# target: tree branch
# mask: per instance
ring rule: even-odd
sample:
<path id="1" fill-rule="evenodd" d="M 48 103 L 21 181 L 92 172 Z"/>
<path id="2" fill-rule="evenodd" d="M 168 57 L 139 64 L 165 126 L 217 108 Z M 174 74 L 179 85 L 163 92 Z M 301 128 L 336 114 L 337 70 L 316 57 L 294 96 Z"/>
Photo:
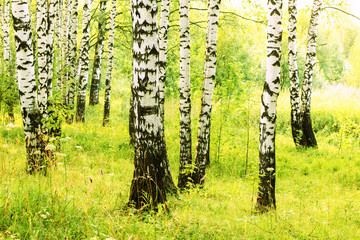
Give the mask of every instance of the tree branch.
<path id="1" fill-rule="evenodd" d="M 346 11 L 339 8 L 330 6 L 325 6 L 327 7 L 323 7 L 322 10 L 327 9 L 333 9 L 341 12 L 348 15 L 353 17 L 359 20 L 360 20 L 360 18 L 357 16 Z"/>

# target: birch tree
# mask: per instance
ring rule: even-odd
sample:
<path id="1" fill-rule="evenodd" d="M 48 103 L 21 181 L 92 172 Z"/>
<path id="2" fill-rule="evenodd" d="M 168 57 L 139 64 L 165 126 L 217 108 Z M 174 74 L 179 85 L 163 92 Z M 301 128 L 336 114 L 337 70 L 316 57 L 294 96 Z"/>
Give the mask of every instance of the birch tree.
<path id="1" fill-rule="evenodd" d="M 316 53 L 316 43 L 318 27 L 321 10 L 322 0 L 314 0 L 310 21 L 310 24 L 308 34 L 308 40 L 307 47 L 306 60 L 304 74 L 304 78 L 302 87 L 301 104 L 301 114 L 302 134 L 301 138 L 300 145 L 306 147 L 317 147 L 317 142 L 313 130 L 311 121 L 310 108 L 311 100 L 312 84 Z"/>
<path id="2" fill-rule="evenodd" d="M 12 5 L 13 25 L 15 34 L 16 48 L 16 54 L 17 76 L 18 80 L 22 115 L 24 128 L 26 151 L 27 149 L 28 166 L 27 170 L 31 173 L 38 170 L 45 169 L 45 159 L 44 152 L 45 146 L 41 144 L 39 131 L 38 130 L 40 126 L 41 116 L 37 107 L 36 85 L 34 65 L 31 24 L 27 0 L 13 0 Z"/>
<path id="3" fill-rule="evenodd" d="M 68 105 L 67 84 L 68 68 L 69 64 L 68 59 L 68 43 L 69 45 L 68 38 L 68 33 L 70 30 L 71 25 L 69 24 L 70 22 L 72 0 L 64 0 L 64 7 L 63 5 L 64 10 L 62 34 L 62 66 L 61 64 L 62 70 L 62 100 L 64 105 Z"/>
<path id="4" fill-rule="evenodd" d="M 69 19 L 71 24 L 69 25 L 71 26 L 68 33 L 68 54 L 69 72 L 67 77 L 68 81 L 68 98 L 67 96 L 68 102 L 68 106 L 70 110 L 74 109 L 75 95 L 75 90 L 77 70 L 77 36 L 78 14 L 78 0 L 73 0 L 73 4 L 72 9 L 71 16 Z M 69 119 L 68 117 L 68 122 L 70 123 L 74 120 L 71 116 Z"/>
<path id="5" fill-rule="evenodd" d="M 178 187 L 182 188 L 186 187 L 191 175 L 192 154 L 191 141 L 191 102 L 190 79 L 190 34 L 189 11 L 189 0 L 180 0 L 179 13 L 180 17 L 179 21 L 180 41 L 180 162 L 178 182 Z"/>
<path id="6" fill-rule="evenodd" d="M 54 31 L 55 23 L 56 7 L 58 4 L 58 0 L 51 0 L 49 1 L 48 14 L 48 20 L 47 33 L 46 31 L 47 37 L 47 42 L 46 40 L 47 48 L 47 66 L 48 70 L 47 81 L 47 96 L 48 100 L 52 95 L 52 84 L 54 73 L 53 75 L 54 51 Z"/>
<path id="7" fill-rule="evenodd" d="M 259 175 L 260 179 L 258 196 L 257 201 L 257 208 L 261 211 L 266 211 L 272 208 L 276 208 L 275 193 L 275 172 L 276 168 L 275 161 L 275 141 L 276 119 L 276 104 L 280 89 L 280 71 L 282 28 L 281 24 L 282 14 L 282 0 L 274 0 L 272 1 L 268 1 L 268 11 L 267 15 L 268 19 L 267 40 L 267 54 L 266 79 L 261 100 L 260 128 L 259 149 Z"/>
<path id="8" fill-rule="evenodd" d="M 106 75 L 105 88 L 105 100 L 104 107 L 103 126 L 104 126 L 108 125 L 110 116 L 110 109 L 111 87 L 111 82 L 113 66 L 113 47 L 115 31 L 115 27 L 116 7 L 116 0 L 112 0 L 111 8 L 110 13 L 110 26 L 108 44 L 108 59 Z"/>
<path id="9" fill-rule="evenodd" d="M 192 178 L 195 184 L 203 184 L 205 179 L 205 172 L 206 166 L 209 162 L 210 142 L 210 126 L 212 103 L 212 99 L 216 72 L 217 50 L 217 39 L 219 15 L 219 12 L 221 0 L 209 0 L 208 7 L 208 24 L 206 44 L 205 60 L 204 75 L 203 90 L 199 120 L 196 152 L 195 159 L 195 170 Z"/>
<path id="10" fill-rule="evenodd" d="M 81 67 L 79 79 L 79 83 L 77 99 L 76 120 L 78 122 L 80 121 L 85 122 L 85 116 L 86 94 L 86 90 L 88 81 L 89 61 L 90 35 L 89 37 L 90 25 L 90 16 L 91 4 L 90 0 L 85 0 L 83 8 L 83 24 L 81 44 L 79 58 L 79 63 Z"/>
<path id="11" fill-rule="evenodd" d="M 100 3 L 100 14 L 98 22 L 98 32 L 97 41 L 95 47 L 95 53 L 93 67 L 91 86 L 90 91 L 89 104 L 91 105 L 95 105 L 99 103 L 99 93 L 101 74 L 101 65 L 104 46 L 105 27 L 106 25 L 106 18 L 105 14 L 107 1 L 105 0 L 101 0 Z"/>
<path id="12" fill-rule="evenodd" d="M 48 115 L 48 110 L 47 112 L 48 104 L 48 71 L 49 71 L 47 63 L 47 37 L 48 19 L 47 15 L 48 11 L 47 6 L 47 0 L 37 0 L 36 4 L 37 16 L 37 22 L 36 24 L 37 28 L 36 33 L 37 31 L 37 45 L 38 67 L 38 93 L 37 100 L 40 117 L 40 127 L 39 131 L 43 134 L 47 134 L 47 129 L 44 123 L 43 125 L 43 120 L 47 119 Z M 41 140 L 45 140 L 41 135 L 40 137 Z"/>
<path id="13" fill-rule="evenodd" d="M 299 78 L 297 60 L 297 0 L 289 0 L 288 13 L 289 11 L 289 24 L 288 29 L 289 33 L 288 40 L 288 54 L 289 68 L 290 90 L 291 116 L 291 120 L 292 134 L 294 142 L 298 147 L 301 135 L 300 110 L 300 105 L 299 82 Z"/>
<path id="14" fill-rule="evenodd" d="M 156 0 L 131 0 L 133 21 L 133 88 L 135 137 L 134 146 L 134 162 L 135 168 L 133 178 L 131 185 L 129 201 L 131 205 L 138 209 L 145 207 L 149 204 L 155 208 L 157 204 L 166 202 L 166 196 L 165 187 L 163 182 L 165 171 L 163 164 L 164 153 L 161 148 L 161 131 L 158 90 L 157 65 L 159 54 L 157 32 L 157 4 Z"/>
<path id="15" fill-rule="evenodd" d="M 169 159 L 168 159 L 166 143 L 165 139 L 164 118 L 164 108 L 165 96 L 164 92 L 166 79 L 167 63 L 167 46 L 168 36 L 169 20 L 169 16 L 170 0 L 161 0 L 161 9 L 159 27 L 159 32 L 158 36 L 159 42 L 159 49 L 158 72 L 158 76 L 159 106 L 161 130 L 161 144 L 162 150 L 165 155 L 163 159 L 164 160 L 165 174 L 165 179 L 164 179 L 166 191 L 172 193 L 176 192 L 176 186 L 173 180 L 170 168 Z"/>
<path id="16" fill-rule="evenodd" d="M 10 36 L 9 31 L 10 9 L 10 0 L 5 0 L 4 3 L 3 24 L 2 25 L 3 36 L 3 40 L 4 72 L 4 78 L 5 76 L 4 83 L 4 96 L 6 111 L 11 122 L 15 122 L 14 109 L 14 104 L 16 101 L 17 96 L 15 94 L 17 90 L 15 86 L 15 82 L 13 76 L 13 70 L 11 62 Z"/>

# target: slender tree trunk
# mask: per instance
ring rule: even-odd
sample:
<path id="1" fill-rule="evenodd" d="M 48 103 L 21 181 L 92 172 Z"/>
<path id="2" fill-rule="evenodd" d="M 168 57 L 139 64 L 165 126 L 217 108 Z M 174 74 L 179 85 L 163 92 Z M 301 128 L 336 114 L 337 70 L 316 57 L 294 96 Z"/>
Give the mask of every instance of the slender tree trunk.
<path id="1" fill-rule="evenodd" d="M 289 11 L 289 24 L 288 29 L 289 33 L 288 40 L 288 56 L 289 66 L 290 90 L 291 115 L 291 120 L 292 134 L 295 145 L 298 146 L 302 135 L 301 131 L 300 112 L 300 105 L 299 84 L 299 80 L 297 60 L 297 11 L 296 0 L 289 0 L 288 13 Z"/>
<path id="2" fill-rule="evenodd" d="M 65 10 L 64 13 L 63 23 L 62 36 L 62 77 L 61 75 L 62 81 L 62 100 L 64 105 L 68 105 L 67 90 L 67 78 L 69 70 L 68 68 L 69 66 L 68 57 L 69 47 L 68 34 L 70 30 L 71 25 L 70 24 L 71 8 L 72 4 L 72 0 L 64 0 L 64 6 L 63 6 Z"/>
<path id="3" fill-rule="evenodd" d="M 192 178 L 195 184 L 203 184 L 205 179 L 205 171 L 207 163 L 209 163 L 210 143 L 210 125 L 212 105 L 212 98 L 213 94 L 215 77 L 216 73 L 217 39 L 219 15 L 219 12 L 221 0 L 209 0 L 208 9 L 208 27 L 206 45 L 205 62 L 204 75 L 203 90 L 198 130 L 197 145 L 195 159 L 195 171 Z"/>
<path id="4" fill-rule="evenodd" d="M 14 111 L 14 104 L 16 101 L 16 88 L 14 84 L 15 83 L 13 73 L 13 68 L 11 62 L 11 57 L 10 42 L 9 31 L 10 9 L 10 0 L 5 0 L 4 4 L 3 27 L 3 43 L 4 65 L 4 75 L 5 79 L 4 84 L 5 87 L 4 98 L 6 106 L 6 111 L 11 122 L 15 122 Z"/>
<path id="5" fill-rule="evenodd" d="M 54 59 L 55 59 L 54 70 L 54 75 L 56 79 L 56 82 L 55 89 L 58 94 L 62 92 L 62 82 L 60 78 L 61 74 L 58 73 L 61 72 L 61 65 L 62 67 L 61 61 L 62 57 L 61 56 L 62 50 L 61 52 L 62 46 L 61 38 L 62 22 L 63 17 L 62 14 L 63 6 L 63 2 L 62 0 L 58 0 L 55 11 L 56 11 L 55 18 L 55 40 L 56 48 Z"/>
<path id="6" fill-rule="evenodd" d="M 309 29 L 308 34 L 308 38 L 306 60 L 303 83 L 302 87 L 301 104 L 301 114 L 302 134 L 301 138 L 300 145 L 306 147 L 317 147 L 317 143 L 315 135 L 312 126 L 310 112 L 311 98 L 312 86 L 313 74 L 315 62 L 316 52 L 316 43 L 318 27 L 320 15 L 321 10 L 322 0 L 314 0 L 313 8 L 312 10 Z"/>
<path id="7" fill-rule="evenodd" d="M 191 135 L 191 98 L 190 75 L 190 36 L 189 13 L 189 0 L 180 0 L 179 14 L 180 14 L 179 26 L 180 32 L 180 162 L 178 182 L 178 188 L 185 188 L 188 184 L 188 182 L 191 176 L 192 152 Z"/>
<path id="8" fill-rule="evenodd" d="M 54 46 L 54 31 L 55 23 L 56 7 L 58 4 L 58 0 L 50 0 L 48 10 L 48 16 L 47 23 L 48 21 L 47 34 L 47 60 L 48 74 L 47 89 L 48 87 L 47 95 L 48 99 L 53 97 L 52 90 L 52 86 L 53 76 L 54 76 L 53 72 Z"/>
<path id="9" fill-rule="evenodd" d="M 79 85 L 77 98 L 77 102 L 76 121 L 78 122 L 80 121 L 85 122 L 85 115 L 86 95 L 86 91 L 88 79 L 89 63 L 89 54 L 90 40 L 89 36 L 90 26 L 90 16 L 91 4 L 90 0 L 85 0 L 83 8 L 83 27 L 81 45 L 81 51 L 79 55 L 80 60 L 79 63 L 81 67 L 81 70 L 79 78 Z"/>
<path id="10" fill-rule="evenodd" d="M 46 169 L 44 153 L 44 147 L 40 142 L 39 129 L 41 120 L 41 116 L 36 106 L 37 102 L 36 91 L 36 85 L 33 54 L 33 50 L 31 26 L 29 11 L 27 0 L 12 0 L 12 5 L 13 25 L 15 33 L 16 47 L 17 76 L 18 78 L 20 98 L 25 137 L 25 142 L 28 160 L 28 166 L 27 171 L 31 173 L 35 171 Z"/>
<path id="11" fill-rule="evenodd" d="M 68 53 L 69 71 L 67 80 L 68 86 L 68 98 L 67 96 L 68 102 L 68 106 L 70 110 L 74 110 L 75 96 L 75 90 L 77 70 L 77 36 L 78 14 L 78 0 L 73 0 L 73 5 L 70 19 L 71 25 L 71 26 L 68 33 L 68 48 Z M 73 119 L 72 114 L 67 120 L 70 125 L 73 121 Z"/>
<path id="12" fill-rule="evenodd" d="M 169 14 L 170 0 L 162 0 L 161 4 L 161 8 L 159 30 L 159 50 L 158 73 L 159 82 L 158 80 L 159 101 L 160 121 L 162 132 L 161 138 L 163 151 L 165 154 L 164 159 L 165 173 L 165 177 L 164 181 L 166 189 L 166 191 L 171 193 L 175 193 L 177 189 L 172 177 L 169 161 L 167 154 L 167 150 L 165 138 L 164 127 L 164 108 L 165 96 L 164 92 L 166 79 L 167 61 L 167 46 L 168 36 L 169 18 Z"/>
<path id="13" fill-rule="evenodd" d="M 97 42 L 95 46 L 95 52 L 93 68 L 91 85 L 90 92 L 89 103 L 90 105 L 94 105 L 99 104 L 99 93 L 101 74 L 101 66 L 104 44 L 104 39 L 106 23 L 105 13 L 106 11 L 106 7 L 107 1 L 103 0 L 101 0 L 100 3 L 100 11 L 102 16 L 100 18 L 98 22 L 98 35 Z"/>
<path id="14" fill-rule="evenodd" d="M 47 47 L 47 41 L 48 17 L 47 0 L 37 0 L 37 6 L 36 4 L 37 14 L 37 25 L 36 23 L 37 28 L 36 33 L 37 31 L 37 40 L 38 40 L 37 44 L 38 68 L 38 98 L 37 100 L 39 111 L 41 118 L 40 129 L 41 135 L 47 135 L 48 131 L 43 121 L 47 119 L 48 115 L 47 106 L 48 108 L 48 77 L 47 52 L 48 54 Z M 46 140 L 42 137 L 41 138 L 42 140 Z M 41 144 L 45 144 L 44 142 Z"/>
<path id="15" fill-rule="evenodd" d="M 130 191 L 130 204 L 138 209 L 145 207 L 156 207 L 160 203 L 164 203 L 166 199 L 165 187 L 163 182 L 165 171 L 163 164 L 164 153 L 161 148 L 161 131 L 158 90 L 157 65 L 159 54 L 158 50 L 157 27 L 157 4 L 156 0 L 132 0 L 133 24 L 133 68 L 133 89 L 134 99 L 135 141 L 134 145 L 135 155 L 134 163 L 135 167 L 133 178 Z"/>
<path id="16" fill-rule="evenodd" d="M 103 126 L 107 126 L 109 122 L 110 114 L 110 109 L 111 87 L 111 82 L 113 66 L 113 48 L 115 29 L 116 6 L 116 0 L 112 0 L 111 10 L 110 15 L 110 27 L 108 43 L 108 59 L 106 76 L 105 89 L 105 100 L 104 109 L 103 122 Z"/>
<path id="17" fill-rule="evenodd" d="M 257 207 L 259 211 L 267 211 L 271 208 L 276 208 L 275 193 L 275 178 L 276 174 L 275 155 L 275 144 L 276 122 L 276 104 L 280 89 L 280 73 L 281 69 L 280 65 L 281 55 L 282 28 L 281 24 L 282 14 L 282 0 L 276 0 L 272 1 L 268 1 L 268 21 L 267 44 L 267 56 L 266 79 L 264 86 L 261 102 L 260 128 L 259 151 L 259 158 L 260 162 L 259 167 L 259 178 L 260 176 L 259 191 L 257 201 Z"/>

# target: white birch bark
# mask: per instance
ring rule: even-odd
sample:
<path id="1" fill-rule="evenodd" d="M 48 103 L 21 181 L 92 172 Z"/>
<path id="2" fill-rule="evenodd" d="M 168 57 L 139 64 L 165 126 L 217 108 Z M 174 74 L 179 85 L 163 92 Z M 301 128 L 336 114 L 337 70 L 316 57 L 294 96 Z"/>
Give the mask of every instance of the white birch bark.
<path id="1" fill-rule="evenodd" d="M 257 201 L 257 206 L 260 211 L 264 211 L 276 207 L 275 194 L 275 142 L 276 120 L 276 106 L 280 88 L 280 73 L 281 69 L 280 65 L 281 55 L 282 28 L 281 24 L 282 16 L 282 0 L 274 0 L 272 1 L 268 1 L 268 12 L 267 49 L 266 79 L 261 100 L 260 130 L 259 149 L 259 178 L 260 176 L 259 191 Z"/>
<path id="2" fill-rule="evenodd" d="M 37 6 L 36 4 L 37 14 L 37 22 L 36 24 L 37 28 L 36 33 L 37 31 L 37 40 L 38 40 L 37 44 L 38 68 L 38 105 L 39 109 L 42 119 L 47 119 L 47 112 L 48 80 L 48 76 L 47 53 L 47 37 L 48 19 L 47 12 L 48 14 L 47 5 L 47 0 L 37 0 Z M 44 127 L 42 130 L 46 131 Z"/>
<path id="3" fill-rule="evenodd" d="M 161 136 L 160 117 L 158 91 L 157 65 L 159 54 L 157 32 L 157 4 L 156 0 L 132 0 L 133 30 L 133 79 L 134 119 L 135 133 L 134 152 L 135 150 L 134 161 L 135 168 L 131 187 L 129 200 L 131 205 L 139 209 L 150 203 L 153 208 L 159 203 L 166 202 L 166 195 L 163 180 L 165 173 L 163 162 L 164 153 L 161 148 Z"/>
<path id="4" fill-rule="evenodd" d="M 95 46 L 95 52 L 92 75 L 90 92 L 89 103 L 91 105 L 95 105 L 99 103 L 99 93 L 101 74 L 101 68 L 102 58 L 104 46 L 104 39 L 106 23 L 105 18 L 105 14 L 107 1 L 103 0 L 101 0 L 100 3 L 100 11 L 102 15 L 99 20 L 98 23 L 98 31 L 97 42 Z"/>
<path id="5" fill-rule="evenodd" d="M 313 75 L 316 53 L 316 43 L 318 27 L 322 4 L 322 0 L 314 0 L 310 21 L 310 24 L 308 34 L 308 38 L 306 58 L 304 77 L 302 88 L 301 103 L 301 113 L 302 135 L 300 145 L 307 147 L 317 147 L 317 142 L 312 127 L 310 112 L 311 98 Z"/>
<path id="6" fill-rule="evenodd" d="M 288 29 L 289 33 L 288 40 L 288 54 L 289 68 L 290 90 L 291 116 L 291 121 L 292 133 L 294 142 L 298 147 L 301 136 L 300 111 L 300 105 L 299 82 L 299 78 L 297 60 L 297 6 L 296 0 L 289 0 L 288 13 L 289 11 L 289 24 Z"/>
<path id="7" fill-rule="evenodd" d="M 104 126 L 108 125 L 110 116 L 110 110 L 111 88 L 111 82 L 113 66 L 113 47 L 115 32 L 115 28 L 116 6 L 116 0 L 112 0 L 111 8 L 110 13 L 110 26 L 108 44 L 108 59 L 106 75 L 105 90 L 105 98 L 104 109 L 103 122 L 103 126 Z"/>
<path id="8" fill-rule="evenodd" d="M 189 11 L 189 0 L 180 0 L 179 13 L 180 17 L 179 21 L 180 41 L 180 165 L 178 186 L 183 189 L 187 184 L 190 174 L 189 170 L 192 163 L 191 130 L 191 104 L 190 69 L 190 34 Z"/>
<path id="9" fill-rule="evenodd" d="M 68 33 L 68 53 L 69 71 L 67 79 L 68 87 L 68 101 L 69 109 L 73 109 L 74 108 L 75 96 L 75 89 L 77 70 L 77 36 L 78 14 L 78 0 L 73 0 L 73 5 L 70 20 L 70 26 L 71 26 Z M 70 123 L 72 122 L 72 118 L 68 119 L 69 124 Z"/>
<path id="10" fill-rule="evenodd" d="M 162 150 L 165 154 L 164 158 L 165 176 L 164 182 L 165 186 L 167 192 L 172 193 L 176 192 L 176 186 L 173 180 L 170 167 L 169 160 L 167 154 L 167 150 L 165 138 L 164 125 L 164 108 L 165 96 L 164 91 L 165 87 L 167 64 L 167 46 L 168 36 L 169 20 L 170 10 L 169 12 L 170 4 L 170 0 L 161 0 L 161 8 L 158 37 L 159 45 L 158 75 L 159 107 L 160 114 L 161 134 L 162 134 L 161 139 L 162 143 L 161 144 Z"/>
<path id="11" fill-rule="evenodd" d="M 58 0 L 56 7 L 55 24 L 55 45 L 56 47 L 54 59 L 55 64 L 54 65 L 54 74 L 56 78 L 56 83 L 55 88 L 57 93 L 61 93 L 62 91 L 62 87 L 61 74 L 58 73 L 61 73 L 62 61 L 62 55 L 61 57 L 62 51 L 62 38 L 61 34 L 62 30 L 63 8 L 63 2 L 62 0 Z"/>
<path id="12" fill-rule="evenodd" d="M 3 60 L 4 68 L 4 75 L 5 79 L 3 79 L 4 83 L 4 91 L 3 95 L 5 104 L 5 109 L 11 122 L 15 122 L 14 111 L 14 103 L 17 97 L 15 93 L 17 89 L 14 85 L 15 82 L 13 77 L 13 68 L 11 62 L 10 36 L 9 33 L 10 9 L 10 0 L 4 0 L 4 11 L 2 20 L 3 40 L 3 54 L 4 62 Z"/>
<path id="13" fill-rule="evenodd" d="M 19 90 L 24 129 L 25 137 L 25 142 L 28 160 L 28 171 L 31 173 L 37 170 L 44 169 L 45 164 L 44 161 L 44 146 L 41 146 L 39 139 L 38 129 L 40 125 L 41 117 L 37 108 L 37 94 L 34 65 L 31 23 L 27 0 L 13 0 L 12 5 L 13 25 L 15 33 L 16 47 L 16 56 L 17 74 L 19 86 Z"/>
<path id="14" fill-rule="evenodd" d="M 54 49 L 54 33 L 55 23 L 56 7 L 58 4 L 58 0 L 51 0 L 49 2 L 48 13 L 48 17 L 47 38 L 47 65 L 48 71 L 47 90 L 47 94 L 48 98 L 52 97 L 52 84 L 54 75 L 53 71 Z"/>
<path id="15" fill-rule="evenodd" d="M 81 48 L 80 46 L 81 51 L 79 55 L 80 60 L 79 61 L 79 65 L 81 66 L 81 70 L 79 78 L 79 84 L 77 96 L 77 100 L 76 121 L 78 122 L 80 121 L 85 122 L 85 111 L 86 95 L 86 91 L 88 80 L 89 63 L 90 59 L 89 58 L 90 38 L 89 34 L 90 30 L 90 22 L 91 0 L 85 0 L 83 8 L 83 27 L 82 31 Z"/>
<path id="16" fill-rule="evenodd" d="M 68 66 L 68 47 L 69 43 L 68 38 L 68 34 L 70 30 L 71 25 L 70 24 L 71 8 L 72 4 L 72 0 L 64 0 L 64 6 L 63 6 L 65 10 L 64 13 L 63 23 L 62 36 L 62 77 L 62 98 L 63 104 L 67 105 L 68 104 L 67 91 L 67 86 Z"/>
<path id="17" fill-rule="evenodd" d="M 3 29 L 3 50 L 5 65 L 9 66 L 10 65 L 11 57 L 10 45 L 9 28 L 9 24 L 10 16 L 9 18 L 10 12 L 10 0 L 5 0 L 4 5 L 3 23 L 2 27 L 3 25 L 2 31 Z"/>
<path id="18" fill-rule="evenodd" d="M 219 12 L 221 0 L 209 0 L 208 9 L 208 25 L 206 45 L 205 62 L 204 74 L 203 91 L 199 121 L 197 143 L 195 159 L 195 164 L 196 168 L 194 174 L 193 180 L 195 184 L 203 184 L 205 179 L 205 172 L 206 166 L 209 162 L 210 140 L 210 134 L 212 102 L 216 74 L 217 38 L 218 30 Z"/>

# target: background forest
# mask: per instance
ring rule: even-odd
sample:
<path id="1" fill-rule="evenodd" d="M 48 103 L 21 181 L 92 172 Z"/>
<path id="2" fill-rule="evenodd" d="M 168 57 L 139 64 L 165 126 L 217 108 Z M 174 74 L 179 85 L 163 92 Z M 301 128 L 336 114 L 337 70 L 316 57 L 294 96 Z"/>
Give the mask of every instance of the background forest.
<path id="1" fill-rule="evenodd" d="M 90 1 L 78 1 L 78 12 L 74 3 L 59 2 L 57 10 L 64 20 L 68 18 L 71 24 L 54 22 L 54 56 L 52 84 L 52 96 L 48 97 L 50 118 L 46 124 L 55 134 L 49 138 L 52 163 L 45 173 L 29 171 L 25 138 L 16 74 L 16 48 L 14 25 L 11 11 L 16 1 L 12 1 L 10 10 L 9 0 L 1 0 L 1 19 L 0 144 L 0 239 L 293 239 L 357 239 L 360 234 L 360 95 L 360 20 L 348 14 L 352 9 L 346 0 L 330 0 L 324 2 L 319 25 L 311 107 L 313 128 L 318 144 L 318 148 L 296 148 L 291 131 L 288 50 L 288 1 L 283 1 L 283 27 L 280 90 L 277 106 L 276 139 L 276 210 L 260 214 L 256 210 L 259 175 L 259 126 L 261 98 L 266 73 L 267 11 L 266 1 L 222 1 L 218 26 L 217 63 L 211 122 L 210 163 L 207 167 L 205 186 L 195 186 L 167 196 L 167 202 L 153 211 L 139 211 L 127 207 L 134 168 L 134 146 L 129 133 L 129 110 L 131 106 L 131 86 L 133 75 L 133 46 L 131 0 L 117 0 L 114 35 L 110 109 L 108 123 L 104 125 L 105 85 L 109 63 L 109 46 L 112 0 L 105 5 L 97 0 L 91 2 L 91 12 L 87 14 L 84 5 Z M 170 2 L 166 77 L 165 88 L 165 118 L 164 127 L 167 153 L 172 175 L 176 183 L 179 173 L 180 143 L 179 81 L 180 77 L 179 0 Z M 203 84 L 207 26 L 208 2 L 204 0 L 190 0 L 190 8 L 191 134 L 193 156 L 195 153 Z M 299 75 L 301 84 L 304 74 L 307 41 L 312 2 L 298 9 L 297 24 L 297 40 Z M 32 45 L 38 52 L 34 64 L 36 84 L 41 84 L 41 60 L 39 39 L 39 17 L 36 0 L 28 2 L 31 16 Z M 78 118 L 79 92 L 83 85 L 76 81 L 86 76 L 86 66 L 88 78 L 85 113 L 82 120 Z M 80 57 L 83 52 L 84 19 L 89 16 L 89 62 Z M 98 103 L 89 104 L 92 81 L 97 73 L 100 78 Z M 6 58 L 6 11 L 8 11 L 10 57 Z M 104 44 L 102 60 L 98 61 L 96 51 L 101 40 Z M 63 44 L 64 38 L 73 42 L 65 54 Z M 72 103 L 71 91 L 67 90 L 72 84 L 76 85 Z M 76 30 L 75 41 L 69 39 Z M 97 63 L 100 67 L 100 76 L 95 67 Z M 160 21 L 161 1 L 158 1 Z M 76 11 L 75 19 L 69 16 Z"/>

